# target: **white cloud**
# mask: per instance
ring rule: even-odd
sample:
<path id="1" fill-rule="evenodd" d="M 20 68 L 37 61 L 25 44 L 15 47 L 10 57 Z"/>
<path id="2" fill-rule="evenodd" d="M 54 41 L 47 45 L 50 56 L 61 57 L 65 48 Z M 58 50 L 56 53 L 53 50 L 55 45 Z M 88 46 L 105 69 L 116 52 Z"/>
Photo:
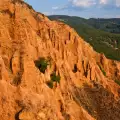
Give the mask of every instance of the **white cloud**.
<path id="1" fill-rule="evenodd" d="M 54 15 L 54 12 L 43 12 L 43 14 L 48 15 Z"/>
<path id="2" fill-rule="evenodd" d="M 55 6 L 51 8 L 54 10 L 61 10 L 69 8 L 67 7 L 69 6 L 65 5 L 61 7 L 59 6 Z"/>
<path id="3" fill-rule="evenodd" d="M 100 0 L 100 4 L 107 4 L 108 2 L 108 0 Z"/>
<path id="4" fill-rule="evenodd" d="M 111 8 L 109 9 L 114 9 L 115 8 L 120 9 L 120 0 L 100 0 L 100 6 L 102 7 Z"/>
<path id="5" fill-rule="evenodd" d="M 116 6 L 119 7 L 120 7 L 120 0 L 116 0 Z"/>
<path id="6" fill-rule="evenodd" d="M 113 6 L 111 5 L 118 7 L 120 7 L 120 0 L 100 0 L 100 4 L 109 5 L 110 5 Z"/>
<path id="7" fill-rule="evenodd" d="M 51 8 L 54 10 L 60 9 L 58 8 L 60 7 L 56 6 Z"/>
<path id="8" fill-rule="evenodd" d="M 88 7 L 92 6 L 96 4 L 96 0 L 69 0 L 74 6 L 79 7 Z"/>
<path id="9" fill-rule="evenodd" d="M 108 6 L 120 7 L 120 0 L 67 0 L 71 3 L 73 4 L 71 5 L 78 7 L 82 7 L 86 8 L 87 7 L 91 7 L 95 5 L 100 6 L 105 6 L 103 5 Z"/>
<path id="10" fill-rule="evenodd" d="M 120 0 L 68 0 L 68 4 L 63 6 L 59 6 L 58 8 L 58 6 L 54 7 L 51 8 L 54 10 L 61 10 L 65 9 L 78 10 L 82 10 L 91 8 L 96 7 L 94 8 L 99 8 L 110 9 L 108 10 L 113 9 L 115 8 L 120 9 Z"/>

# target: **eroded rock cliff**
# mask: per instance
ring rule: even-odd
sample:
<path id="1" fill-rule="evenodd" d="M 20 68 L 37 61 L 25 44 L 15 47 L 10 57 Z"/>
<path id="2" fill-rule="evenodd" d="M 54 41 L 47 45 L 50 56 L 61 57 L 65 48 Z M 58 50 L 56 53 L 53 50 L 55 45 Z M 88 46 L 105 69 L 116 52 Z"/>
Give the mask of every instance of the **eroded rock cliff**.
<path id="1" fill-rule="evenodd" d="M 103 54 L 99 54 L 94 51 L 93 48 L 80 37 L 77 34 L 73 29 L 66 25 L 60 22 L 54 21 L 50 21 L 47 17 L 40 13 L 35 12 L 32 7 L 22 1 L 18 0 L 2 0 L 0 3 L 0 120 L 96 120 L 120 120 L 120 86 L 118 85 L 120 80 L 120 63 L 116 61 L 108 60 Z M 36 67 L 35 63 L 39 58 L 43 58 L 50 61 L 45 70 L 45 72 L 41 72 L 38 67 Z M 51 75 L 53 72 L 60 77 L 60 82 L 53 82 L 53 86 L 51 88 L 47 83 L 51 81 Z"/>

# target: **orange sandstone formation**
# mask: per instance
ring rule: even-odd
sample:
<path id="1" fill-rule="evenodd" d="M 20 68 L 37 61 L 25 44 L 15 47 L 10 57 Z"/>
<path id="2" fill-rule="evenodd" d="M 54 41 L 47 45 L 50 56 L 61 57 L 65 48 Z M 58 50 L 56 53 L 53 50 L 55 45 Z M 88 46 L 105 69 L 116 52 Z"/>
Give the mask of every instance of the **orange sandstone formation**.
<path id="1" fill-rule="evenodd" d="M 32 7 L 20 0 L 2 0 L 0 3 L 0 120 L 120 120 L 120 87 L 115 81 L 120 82 L 120 63 L 116 61 L 108 60 L 103 54 L 99 54 L 94 51 L 93 48 L 80 37 L 78 35 L 75 30 L 64 24 L 60 22 L 56 21 L 50 21 L 47 17 L 40 13 L 34 11 Z M 40 70 L 35 66 L 35 61 L 42 57 L 46 59 L 50 58 L 50 63 L 44 73 L 40 72 Z M 54 72 L 61 77 L 60 82 L 53 84 L 53 88 L 50 88 L 46 83 L 51 80 L 50 74 Z"/>

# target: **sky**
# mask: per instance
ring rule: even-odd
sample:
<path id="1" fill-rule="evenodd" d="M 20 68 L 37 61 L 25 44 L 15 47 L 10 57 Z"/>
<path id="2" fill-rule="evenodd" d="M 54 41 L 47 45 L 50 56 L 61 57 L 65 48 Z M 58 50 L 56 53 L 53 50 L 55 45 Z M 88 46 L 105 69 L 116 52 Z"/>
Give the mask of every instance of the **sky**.
<path id="1" fill-rule="evenodd" d="M 33 8 L 37 11 L 42 13 L 46 15 L 64 15 L 75 16 L 79 16 L 85 18 L 120 18 L 120 0 L 23 0 L 34 7 Z"/>

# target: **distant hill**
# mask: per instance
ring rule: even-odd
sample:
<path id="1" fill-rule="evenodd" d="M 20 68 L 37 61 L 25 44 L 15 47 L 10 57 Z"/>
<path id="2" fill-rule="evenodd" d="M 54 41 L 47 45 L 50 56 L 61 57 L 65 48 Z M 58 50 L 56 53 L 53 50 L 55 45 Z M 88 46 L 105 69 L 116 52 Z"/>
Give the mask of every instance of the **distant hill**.
<path id="1" fill-rule="evenodd" d="M 97 29 L 103 30 L 108 32 L 115 33 L 120 33 L 120 18 L 105 19 L 97 19 L 91 18 L 87 20 L 87 22 L 90 26 L 91 25 Z"/>
<path id="2" fill-rule="evenodd" d="M 95 18 L 86 19 L 74 16 L 69 17 L 71 16 L 59 15 L 52 15 L 54 16 L 49 16 L 51 20 L 52 18 L 54 21 L 54 19 L 58 20 L 58 19 L 62 21 L 62 19 L 66 20 L 67 22 L 68 19 L 72 21 L 76 21 L 77 24 L 79 22 L 80 23 L 89 25 L 97 29 L 102 30 L 107 32 L 116 33 L 120 33 L 120 18 L 110 18 L 112 19 L 98 18 L 99 19 Z"/>
<path id="3" fill-rule="evenodd" d="M 108 32 L 107 33 L 109 27 L 105 29 L 105 24 L 109 26 L 112 26 L 112 23 L 118 24 L 119 26 L 120 20 L 120 19 L 96 19 L 90 18 L 92 19 L 86 19 L 78 17 L 69 16 L 61 15 L 55 15 L 53 16 L 49 16 L 49 19 L 54 20 L 58 20 L 63 22 L 69 25 L 75 29 L 81 37 L 82 37 L 89 43 L 90 43 L 97 52 L 104 53 L 106 56 L 107 57 L 111 59 L 120 60 L 120 34 L 116 33 L 111 33 L 114 29 L 110 28 L 112 29 Z M 117 32 L 117 27 L 116 30 Z M 113 21 L 115 22 L 112 22 Z"/>

